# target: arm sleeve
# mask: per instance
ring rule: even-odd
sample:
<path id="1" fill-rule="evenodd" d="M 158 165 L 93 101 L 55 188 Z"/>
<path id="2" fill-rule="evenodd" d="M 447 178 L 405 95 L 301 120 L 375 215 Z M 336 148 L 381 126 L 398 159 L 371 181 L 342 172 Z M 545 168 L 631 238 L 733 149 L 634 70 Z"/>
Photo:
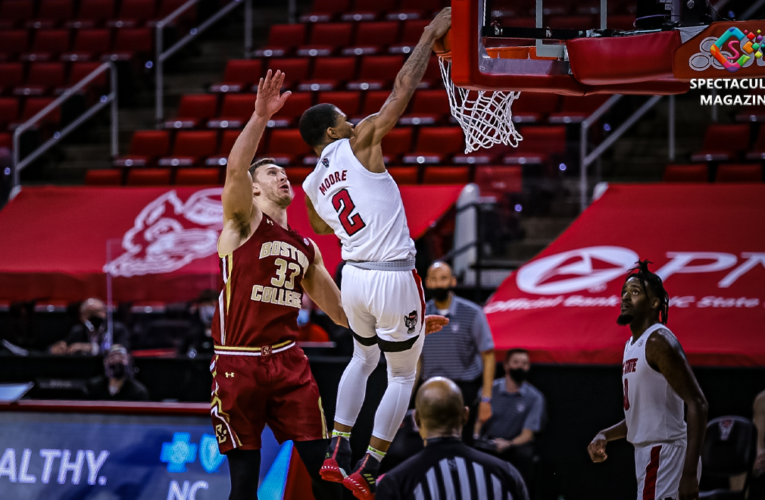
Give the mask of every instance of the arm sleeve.
<path id="1" fill-rule="evenodd" d="M 376 500 L 399 500 L 402 498 L 399 493 L 395 479 L 389 476 L 385 476 L 378 482 L 375 497 Z"/>
<path id="2" fill-rule="evenodd" d="M 478 310 L 473 326 L 472 332 L 479 352 L 483 352 L 494 349 L 494 344 L 490 328 L 486 317 L 482 310 Z"/>
<path id="3" fill-rule="evenodd" d="M 523 429 L 528 429 L 536 433 L 540 431 L 544 420 L 545 408 L 545 402 L 544 397 L 540 395 L 533 405 L 526 417 L 523 424 Z"/>

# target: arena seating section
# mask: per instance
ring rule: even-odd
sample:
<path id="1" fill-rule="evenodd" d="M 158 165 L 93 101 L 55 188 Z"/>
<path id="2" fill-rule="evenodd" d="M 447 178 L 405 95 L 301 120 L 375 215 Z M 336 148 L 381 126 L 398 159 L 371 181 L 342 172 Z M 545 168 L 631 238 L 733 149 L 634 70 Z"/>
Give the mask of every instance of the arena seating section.
<path id="1" fill-rule="evenodd" d="M 257 81 L 269 69 L 286 72 L 285 88 L 294 92 L 284 109 L 273 118 L 257 155 L 271 156 L 288 169 L 292 183 L 300 183 L 317 159 L 302 141 L 296 127 L 301 113 L 316 102 L 335 103 L 355 123 L 378 110 L 388 97 L 395 76 L 433 15 L 448 2 L 441 0 L 315 0 L 311 11 L 301 16 L 299 23 L 272 25 L 266 44 L 255 51 L 253 60 L 229 60 L 222 76 L 203 93 L 183 96 L 175 115 L 168 119 L 161 130 L 136 131 L 126 153 L 114 161 L 114 168 L 88 171 L 85 182 L 91 185 L 116 185 L 217 184 L 223 181 L 226 159 L 236 137 L 251 114 Z M 105 60 L 128 61 L 139 67 L 151 57 L 155 36 L 153 24 L 182 4 L 183 0 L 0 0 L 0 147 L 11 146 L 11 131 Z M 422 83 L 396 128 L 386 137 L 382 147 L 392 175 L 401 183 L 463 183 L 480 179 L 488 189 L 494 176 L 550 176 L 577 162 L 577 125 L 603 103 L 608 96 L 575 97 L 526 93 L 514 104 L 514 119 L 524 139 L 518 148 L 500 146 L 465 155 L 461 131 L 451 116 L 436 57 L 432 57 Z M 709 164 L 710 172 L 717 172 L 719 162 L 751 164 L 747 174 L 725 174 L 722 179 L 754 180 L 765 157 L 765 135 L 754 126 L 765 119 L 765 111 L 755 108 L 739 115 L 739 124 L 710 126 L 703 149 L 690 157 L 689 162 Z M 598 1 L 546 0 L 545 24 L 555 27 L 590 28 L 598 26 Z M 634 18 L 634 1 L 609 1 L 609 27 L 629 29 Z M 513 16 L 513 26 L 534 26 L 534 0 L 520 0 L 503 14 Z M 57 109 L 40 121 L 41 135 L 50 135 L 62 118 Z M 97 99 L 109 82 L 105 73 L 85 91 L 86 99 Z M 668 166 L 666 180 L 685 178 L 695 168 Z M 193 9 L 179 20 L 181 24 L 195 21 Z"/>

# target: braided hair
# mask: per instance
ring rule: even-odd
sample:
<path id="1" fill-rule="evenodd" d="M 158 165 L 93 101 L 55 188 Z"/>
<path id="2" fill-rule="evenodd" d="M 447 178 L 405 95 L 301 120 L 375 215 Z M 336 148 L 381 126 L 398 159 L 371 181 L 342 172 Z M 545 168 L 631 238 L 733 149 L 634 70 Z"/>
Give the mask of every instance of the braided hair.
<path id="1" fill-rule="evenodd" d="M 625 282 L 634 277 L 638 279 L 646 291 L 650 288 L 655 296 L 660 300 L 659 319 L 660 323 L 666 325 L 668 320 L 669 298 L 668 292 L 665 289 L 661 277 L 649 270 L 647 265 L 652 263 L 646 260 L 636 262 L 637 266 L 629 270 L 629 273 L 625 280 Z"/>

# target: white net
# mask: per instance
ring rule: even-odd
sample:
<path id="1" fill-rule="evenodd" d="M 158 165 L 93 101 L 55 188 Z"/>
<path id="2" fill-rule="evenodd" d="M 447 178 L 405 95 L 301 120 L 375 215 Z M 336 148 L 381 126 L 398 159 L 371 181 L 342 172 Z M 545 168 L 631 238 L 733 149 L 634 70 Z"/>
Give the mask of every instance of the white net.
<path id="1" fill-rule="evenodd" d="M 512 103 L 520 96 L 520 92 L 508 91 L 475 91 L 455 86 L 451 78 L 451 61 L 439 58 L 439 62 L 442 76 L 449 98 L 451 113 L 458 122 L 465 133 L 465 153 L 475 152 L 480 148 L 489 148 L 498 144 L 502 144 L 517 147 L 522 137 L 515 129 L 512 119 Z"/>

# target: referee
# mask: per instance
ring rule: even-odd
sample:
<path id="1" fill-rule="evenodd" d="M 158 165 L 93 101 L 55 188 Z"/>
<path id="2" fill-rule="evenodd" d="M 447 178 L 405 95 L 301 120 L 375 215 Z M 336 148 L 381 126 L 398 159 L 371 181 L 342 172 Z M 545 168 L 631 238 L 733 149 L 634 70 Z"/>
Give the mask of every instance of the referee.
<path id="1" fill-rule="evenodd" d="M 522 478 L 513 466 L 496 458 L 469 447 L 461 442 L 461 430 L 468 417 L 469 409 L 464 406 L 461 392 L 455 383 L 446 378 L 436 377 L 425 382 L 417 393 L 415 420 L 425 444 L 423 450 L 380 478 L 377 487 L 376 500 L 402 500 L 406 499 L 423 500 L 453 499 L 458 500 L 528 500 L 528 494 Z"/>

